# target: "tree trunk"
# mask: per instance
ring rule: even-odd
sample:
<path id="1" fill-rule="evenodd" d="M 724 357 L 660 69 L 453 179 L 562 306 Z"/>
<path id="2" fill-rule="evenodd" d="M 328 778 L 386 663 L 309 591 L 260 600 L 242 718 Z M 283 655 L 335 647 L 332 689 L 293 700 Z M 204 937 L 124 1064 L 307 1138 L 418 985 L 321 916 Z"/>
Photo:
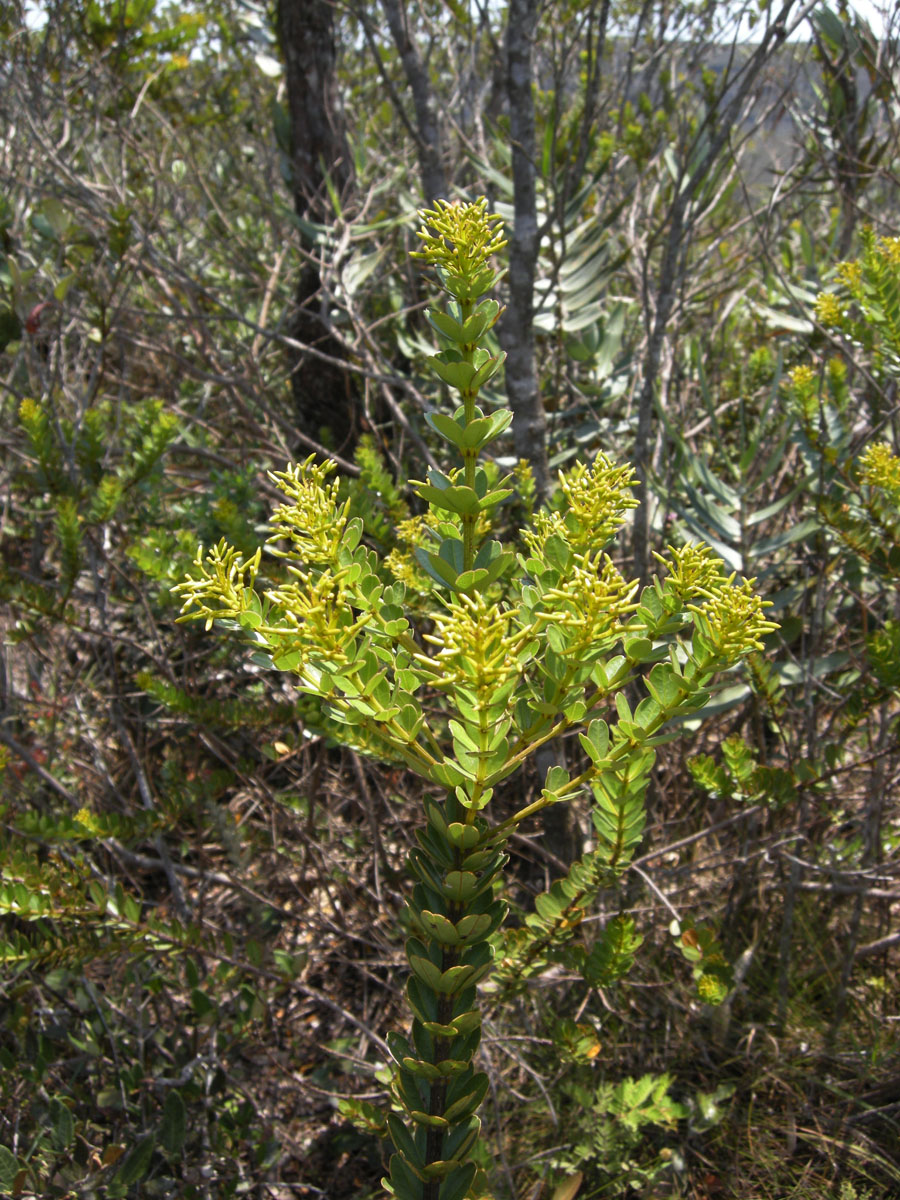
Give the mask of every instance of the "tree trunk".
<path id="1" fill-rule="evenodd" d="M 301 220 L 326 224 L 335 218 L 328 186 L 340 197 L 346 196 L 353 182 L 352 162 L 338 100 L 333 4 L 326 0 L 277 0 L 277 30 L 284 61 L 291 134 L 291 184 L 296 213 Z M 332 333 L 328 317 L 328 297 L 323 293 L 321 276 L 310 239 L 301 231 L 303 259 L 296 291 L 296 309 L 289 332 L 296 341 L 317 351 L 316 356 L 297 351 L 292 366 L 292 389 L 299 429 L 310 438 L 329 443 L 331 448 L 346 453 L 357 437 L 354 380 L 341 361 L 344 349 Z"/>
<path id="2" fill-rule="evenodd" d="M 412 95 L 416 118 L 414 131 L 423 195 L 429 206 L 438 198 L 447 198 L 447 185 L 443 162 L 440 127 L 428 72 L 415 41 L 410 36 L 405 6 L 398 0 L 382 0 L 382 7 Z"/>
<path id="3" fill-rule="evenodd" d="M 499 331 L 501 343 L 507 355 L 505 370 L 507 397 L 514 415 L 513 428 L 515 450 L 519 457 L 527 459 L 532 466 L 539 500 L 546 496 L 549 488 L 546 440 L 546 418 L 539 390 L 535 366 L 534 309 L 534 286 L 539 237 L 536 206 L 535 167 L 535 120 L 532 55 L 538 8 L 537 0 L 510 0 L 506 37 L 507 66 L 506 83 L 510 122 L 515 220 L 509 239 L 509 294 L 507 310 Z"/>

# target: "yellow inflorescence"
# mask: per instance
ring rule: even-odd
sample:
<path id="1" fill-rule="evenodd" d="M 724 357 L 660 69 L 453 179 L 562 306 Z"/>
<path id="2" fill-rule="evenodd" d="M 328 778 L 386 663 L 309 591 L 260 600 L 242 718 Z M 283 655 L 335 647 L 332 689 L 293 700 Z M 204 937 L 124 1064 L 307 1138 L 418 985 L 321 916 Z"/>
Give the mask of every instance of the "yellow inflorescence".
<path id="1" fill-rule="evenodd" d="M 593 647 L 609 638 L 619 636 L 624 622 L 638 605 L 634 600 L 638 585 L 625 579 L 608 556 L 588 552 L 575 555 L 562 587 L 549 589 L 542 595 L 542 611 L 535 614 L 555 623 L 578 631 L 580 635 L 571 648 L 575 654 L 579 647 Z"/>
<path id="2" fill-rule="evenodd" d="M 569 530 L 569 540 L 573 549 L 591 549 L 603 547 L 622 525 L 626 511 L 638 507 L 638 502 L 631 489 L 635 486 L 634 469 L 630 465 L 618 466 L 603 453 L 599 453 L 590 467 L 580 464 L 559 476 L 560 486 L 569 506 L 566 523 Z"/>
<path id="3" fill-rule="evenodd" d="M 894 502 L 900 502 L 900 460 L 886 443 L 872 443 L 859 459 L 860 478 L 863 483 L 884 490 Z"/>
<path id="4" fill-rule="evenodd" d="M 531 638 L 531 631 L 517 624 L 518 609 L 490 602 L 482 594 L 456 596 L 435 619 L 434 633 L 424 635 L 426 640 L 437 648 L 436 660 L 441 663 L 440 686 L 463 684 L 479 694 L 488 694 L 496 691 L 523 671 L 518 657 Z"/>
<path id="5" fill-rule="evenodd" d="M 412 257 L 421 258 L 445 274 L 449 292 L 455 295 L 465 294 L 474 282 L 494 278 L 489 259 L 506 245 L 500 217 L 487 211 L 487 201 L 483 198 L 476 203 L 464 204 L 437 200 L 434 210 L 419 210 L 424 225 L 416 232 L 424 247 L 421 251 L 412 253 Z"/>
<path id="6" fill-rule="evenodd" d="M 753 590 L 755 579 L 735 582 L 735 573 L 727 575 L 721 561 L 708 546 L 700 544 L 669 549 L 670 559 L 657 558 L 671 571 L 667 586 L 671 586 L 687 610 L 695 614 L 698 626 L 714 655 L 729 662 L 735 662 L 750 649 L 762 650 L 764 637 L 778 628 L 778 624 L 767 619 L 764 614 L 769 603 L 762 600 Z"/>
<path id="7" fill-rule="evenodd" d="M 850 291 L 855 294 L 862 285 L 863 275 L 862 264 L 857 260 L 841 262 L 837 268 L 837 276 L 840 283 Z"/>
<path id="8" fill-rule="evenodd" d="M 696 599 L 709 600 L 715 598 L 729 581 L 720 558 L 714 554 L 708 546 L 701 544 L 690 544 L 677 548 L 669 548 L 669 559 L 655 556 L 670 571 L 670 581 L 682 602 L 687 603 Z"/>
<path id="9" fill-rule="evenodd" d="M 346 523 L 350 502 L 338 505 L 339 481 L 326 482 L 337 466 L 332 462 L 315 463 L 313 455 L 302 463 L 290 465 L 286 472 L 270 472 L 270 477 L 291 502 L 275 509 L 271 525 L 273 532 L 267 544 L 286 538 L 292 543 L 289 551 L 274 549 L 272 553 L 311 564 L 327 564 L 335 561 Z"/>
<path id="10" fill-rule="evenodd" d="M 339 662 L 343 650 L 351 643 L 370 618 L 365 612 L 353 619 L 354 594 L 348 585 L 346 572 L 325 570 L 314 576 L 301 575 L 299 582 L 287 584 L 267 592 L 266 597 L 282 612 L 284 624 L 301 633 L 303 646 L 318 653 L 322 657 L 330 657 Z"/>
<path id="11" fill-rule="evenodd" d="M 687 605 L 688 609 L 696 615 L 698 626 L 716 657 L 734 663 L 751 649 L 764 650 L 763 638 L 779 628 L 778 624 L 765 618 L 764 611 L 769 605 L 753 591 L 754 580 L 745 580 L 738 584 L 734 583 L 734 576 L 729 576 L 716 594 L 701 605 Z"/>
<path id="12" fill-rule="evenodd" d="M 223 540 L 204 556 L 203 546 L 199 547 L 193 565 L 202 573 L 196 578 L 189 578 L 172 589 L 185 597 L 179 620 L 203 617 L 207 631 L 216 619 L 235 618 L 247 609 L 247 593 L 252 587 L 258 571 L 261 557 L 260 549 L 247 561 L 234 549 Z M 196 606 L 196 612 L 187 612 Z"/>
<path id="13" fill-rule="evenodd" d="M 817 376 L 815 370 L 807 364 L 802 364 L 793 368 L 789 373 L 789 380 L 792 388 L 799 392 L 805 391 L 815 384 Z"/>
<path id="14" fill-rule="evenodd" d="M 832 292 L 823 292 L 817 296 L 815 304 L 815 313 L 818 320 L 824 325 L 830 327 L 840 326 L 844 318 L 843 310 L 839 298 Z"/>
<path id="15" fill-rule="evenodd" d="M 86 807 L 81 807 L 74 815 L 74 821 L 83 827 L 93 835 L 98 836 L 101 832 L 101 826 L 96 816 L 91 810 Z"/>

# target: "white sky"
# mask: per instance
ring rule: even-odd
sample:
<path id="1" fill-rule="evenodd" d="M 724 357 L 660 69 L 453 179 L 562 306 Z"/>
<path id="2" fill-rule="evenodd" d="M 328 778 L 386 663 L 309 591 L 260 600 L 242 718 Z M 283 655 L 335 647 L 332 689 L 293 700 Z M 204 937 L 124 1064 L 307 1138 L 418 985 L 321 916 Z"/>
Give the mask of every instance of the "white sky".
<path id="1" fill-rule="evenodd" d="M 892 0 L 849 0 L 849 7 L 867 20 L 876 35 L 881 35 L 888 23 L 885 16 L 893 10 Z M 41 0 L 25 0 L 25 24 L 32 29 L 40 29 L 46 21 L 46 13 Z M 794 36 L 800 40 L 809 36 L 807 22 Z M 837 0 L 825 0 L 833 8 L 837 7 Z M 772 9 L 777 6 L 773 2 Z"/>

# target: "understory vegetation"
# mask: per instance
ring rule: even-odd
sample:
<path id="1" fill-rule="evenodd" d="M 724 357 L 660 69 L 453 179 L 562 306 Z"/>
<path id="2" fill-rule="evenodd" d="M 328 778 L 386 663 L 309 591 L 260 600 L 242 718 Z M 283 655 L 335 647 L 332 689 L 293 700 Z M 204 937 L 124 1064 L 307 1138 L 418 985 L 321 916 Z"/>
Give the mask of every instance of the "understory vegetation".
<path id="1" fill-rule="evenodd" d="M 844 6 L 756 6 L 736 31 L 733 6 L 578 0 L 328 4 L 69 0 L 0 11 L 0 1173 L 0 1196 L 361 1199 L 417 1189 L 416 1093 L 407 1086 L 444 1060 L 427 1037 L 459 1041 L 461 1149 L 475 1165 L 422 1194 L 458 1199 L 874 1200 L 900 1194 L 900 421 L 900 111 L 897 13 L 870 25 Z M 482 198 L 506 238 L 473 294 L 417 262 L 423 218 Z M 476 647 L 509 689 L 486 706 L 465 691 L 471 655 L 452 660 L 449 594 L 482 622 Z M 487 854 L 483 898 L 456 895 L 435 913 L 422 856 Z M 326 544 L 354 588 L 286 628 L 320 573 L 303 569 Z M 726 594 L 747 619 L 717 644 L 709 613 Z M 430 1021 L 416 978 L 464 1006 Z M 179 614 L 218 595 L 215 635 Z M 540 643 L 507 625 L 506 602 L 531 615 Z M 346 622 L 371 609 L 357 657 L 347 652 Z M 608 761 L 628 738 L 636 767 L 615 776 Z M 432 949 L 478 942 L 462 967 Z M 448 743 L 461 774 L 430 753 Z"/>

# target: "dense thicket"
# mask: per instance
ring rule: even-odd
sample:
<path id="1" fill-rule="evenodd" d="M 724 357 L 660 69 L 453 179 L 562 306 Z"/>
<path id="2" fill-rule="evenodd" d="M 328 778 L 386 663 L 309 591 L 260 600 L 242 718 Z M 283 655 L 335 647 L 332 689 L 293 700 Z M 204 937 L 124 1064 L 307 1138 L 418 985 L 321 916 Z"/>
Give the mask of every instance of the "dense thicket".
<path id="1" fill-rule="evenodd" d="M 900 314 L 897 26 L 870 27 L 844 9 L 788 3 L 735 30 L 732 6 L 576 0 L 483 5 L 383 3 L 165 6 L 150 0 L 82 0 L 0 13 L 0 316 L 2 512 L 0 583 L 1 957 L 0 1193 L 43 1196 L 365 1196 L 380 1189 L 387 1029 L 402 1023 L 404 862 L 418 789 L 407 775 L 335 746 L 317 707 L 224 639 L 178 623 L 174 594 L 201 543 L 256 548 L 276 492 L 266 473 L 310 453 L 335 457 L 370 546 L 400 550 L 414 499 L 407 483 L 445 459 L 423 416 L 435 407 L 421 279 L 409 266 L 418 207 L 437 196 L 487 197 L 509 226 L 503 391 L 516 415 L 500 464 L 531 463 L 503 517 L 512 532 L 536 497 L 552 497 L 556 468 L 604 453 L 634 463 L 644 483 L 622 570 L 644 577 L 655 549 L 701 537 L 772 600 L 781 631 L 676 743 L 659 751 L 643 848 L 622 886 L 582 904 L 553 881 L 577 878 L 592 826 L 587 806 L 514 840 L 511 925 L 496 943 L 499 966 L 479 1058 L 489 1077 L 483 1187 L 499 1197 L 529 1196 L 542 1180 L 561 1195 L 757 1197 L 889 1195 L 898 1188 L 897 986 L 900 471 L 896 465 Z M 612 917 L 630 912 L 649 949 L 626 982 L 598 990 L 579 967 Z M 717 932 L 737 986 L 716 1012 L 701 1005 L 667 928 L 674 919 L 700 955 Z M 550 760 L 502 804 L 539 795 Z"/>

